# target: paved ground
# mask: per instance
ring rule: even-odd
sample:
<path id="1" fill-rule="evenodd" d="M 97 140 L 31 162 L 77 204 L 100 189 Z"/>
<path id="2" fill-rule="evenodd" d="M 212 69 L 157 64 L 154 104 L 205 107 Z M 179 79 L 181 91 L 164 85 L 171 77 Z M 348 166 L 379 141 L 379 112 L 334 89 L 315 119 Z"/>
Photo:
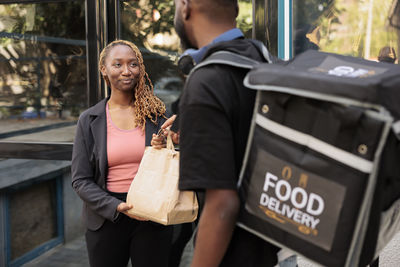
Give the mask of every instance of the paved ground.
<path id="1" fill-rule="evenodd" d="M 85 243 L 83 236 L 82 237 L 68 243 L 68 244 L 59 246 L 42 255 L 34 260 L 22 266 L 25 267 L 89 267 Z M 382 252 L 380 258 L 380 267 L 400 267 L 400 254 L 398 253 L 400 250 L 400 233 L 398 233 Z M 298 267 L 315 267 L 319 265 L 315 265 L 305 259 L 300 257 L 298 260 Z M 130 263 L 127 267 L 131 267 Z"/>
<path id="2" fill-rule="evenodd" d="M 86 248 L 84 237 L 83 236 L 63 245 L 54 248 L 28 263 L 21 266 L 23 267 L 89 267 L 89 263 Z M 129 261 L 128 267 L 132 267 Z"/>

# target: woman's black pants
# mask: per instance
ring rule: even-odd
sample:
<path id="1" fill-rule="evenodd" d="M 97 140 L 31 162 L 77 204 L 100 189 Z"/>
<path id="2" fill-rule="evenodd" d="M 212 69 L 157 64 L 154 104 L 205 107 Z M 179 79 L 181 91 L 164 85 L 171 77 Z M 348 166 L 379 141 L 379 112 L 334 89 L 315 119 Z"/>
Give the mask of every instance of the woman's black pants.
<path id="1" fill-rule="evenodd" d="M 126 267 L 130 257 L 133 267 L 167 267 L 171 250 L 171 246 L 173 230 L 172 226 L 166 226 L 148 221 L 140 221 L 132 219 L 121 213 L 116 223 L 106 220 L 102 227 L 95 231 L 87 230 L 85 235 L 90 265 L 92 267 Z"/>

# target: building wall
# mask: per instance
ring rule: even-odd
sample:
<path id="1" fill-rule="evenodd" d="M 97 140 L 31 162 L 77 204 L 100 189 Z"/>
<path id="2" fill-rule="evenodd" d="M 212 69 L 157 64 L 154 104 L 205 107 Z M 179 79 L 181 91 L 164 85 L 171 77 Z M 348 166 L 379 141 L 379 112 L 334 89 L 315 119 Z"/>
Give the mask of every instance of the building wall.
<path id="1" fill-rule="evenodd" d="M 66 243 L 80 236 L 85 232 L 81 220 L 82 202 L 72 188 L 71 181 L 70 161 L 38 160 L 14 159 L 8 159 L 0 161 L 0 266 L 7 266 L 12 262 L 18 264 L 31 260 L 60 243 Z M 57 233 L 51 237 L 48 233 L 48 227 L 55 227 Z M 51 194 L 46 193 L 47 187 L 42 185 L 47 184 L 54 185 L 55 193 L 52 186 L 48 187 Z M 49 198 L 45 199 L 42 195 L 52 196 L 49 203 Z M 47 236 L 41 236 L 41 230 Z M 28 201 L 23 199 L 29 197 Z"/>

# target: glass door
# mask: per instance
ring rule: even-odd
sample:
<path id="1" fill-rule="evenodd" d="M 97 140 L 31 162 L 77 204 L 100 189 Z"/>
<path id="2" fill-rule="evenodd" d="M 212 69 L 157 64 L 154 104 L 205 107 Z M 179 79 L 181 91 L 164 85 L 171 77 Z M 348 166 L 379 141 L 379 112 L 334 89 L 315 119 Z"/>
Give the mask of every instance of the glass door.
<path id="1" fill-rule="evenodd" d="M 253 6 L 254 20 L 253 37 L 267 43 L 270 51 L 279 57 L 286 60 L 308 49 L 313 49 L 328 52 L 364 58 L 370 60 L 398 63 L 398 56 L 400 48 L 400 0 L 295 0 L 253 0 Z"/>

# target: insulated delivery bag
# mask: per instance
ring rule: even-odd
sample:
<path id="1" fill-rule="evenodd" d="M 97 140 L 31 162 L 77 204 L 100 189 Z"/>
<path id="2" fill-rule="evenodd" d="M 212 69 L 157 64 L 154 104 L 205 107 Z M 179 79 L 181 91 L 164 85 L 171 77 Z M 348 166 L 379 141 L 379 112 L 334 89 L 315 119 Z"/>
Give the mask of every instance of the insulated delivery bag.
<path id="1" fill-rule="evenodd" d="M 279 246 L 288 248 L 319 264 L 326 266 L 366 266 L 374 259 L 400 228 L 400 67 L 392 64 L 374 62 L 361 59 L 309 50 L 285 64 L 257 64 L 247 75 L 244 82 L 249 89 L 258 91 L 244 164 L 240 175 L 239 188 L 244 207 L 240 212 L 238 225 L 262 238 Z"/>

